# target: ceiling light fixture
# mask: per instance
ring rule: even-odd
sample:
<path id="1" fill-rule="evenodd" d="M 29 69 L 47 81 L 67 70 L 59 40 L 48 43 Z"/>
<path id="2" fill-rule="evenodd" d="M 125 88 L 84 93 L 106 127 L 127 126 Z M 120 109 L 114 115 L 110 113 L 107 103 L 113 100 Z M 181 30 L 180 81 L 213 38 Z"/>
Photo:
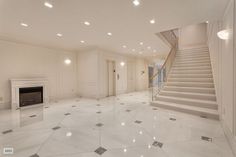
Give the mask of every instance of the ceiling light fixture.
<path id="1" fill-rule="evenodd" d="M 124 48 L 127 48 L 127 46 L 125 45 L 121 46 Z"/>
<path id="2" fill-rule="evenodd" d="M 59 37 L 60 37 L 64 36 L 60 33 L 57 33 L 58 38 Z"/>
<path id="3" fill-rule="evenodd" d="M 44 5 L 49 8 L 53 8 L 53 5 L 51 3 L 47 2 L 45 2 Z"/>
<path id="4" fill-rule="evenodd" d="M 21 23 L 21 26 L 28 27 L 28 24 L 24 23 Z"/>
<path id="5" fill-rule="evenodd" d="M 140 45 L 143 45 L 143 42 L 140 42 Z"/>
<path id="6" fill-rule="evenodd" d="M 112 36 L 112 33 L 110 32 L 108 32 L 107 35 Z"/>
<path id="7" fill-rule="evenodd" d="M 151 19 L 150 22 L 151 24 L 155 24 L 155 19 Z"/>
<path id="8" fill-rule="evenodd" d="M 90 22 L 86 21 L 83 23 L 88 26 L 90 25 Z"/>
<path id="9" fill-rule="evenodd" d="M 85 43 L 85 41 L 83 40 L 79 41 L 82 43 Z"/>
<path id="10" fill-rule="evenodd" d="M 133 49 L 131 50 L 134 52 L 137 50 Z"/>
<path id="11" fill-rule="evenodd" d="M 219 31 L 217 34 L 217 35 L 220 39 L 225 40 L 229 39 L 229 30 L 221 30 L 223 31 Z"/>
<path id="12" fill-rule="evenodd" d="M 149 46 L 146 48 L 150 50 L 152 48 Z"/>
<path id="13" fill-rule="evenodd" d="M 139 6 L 140 5 L 140 1 L 138 0 L 133 0 L 134 7 L 135 6 Z"/>
<path id="14" fill-rule="evenodd" d="M 67 137 L 71 137 L 72 136 L 72 132 L 67 132 L 66 135 Z"/>
<path id="15" fill-rule="evenodd" d="M 141 52 L 140 50 L 139 54 L 143 54 L 142 50 Z"/>
<path id="16" fill-rule="evenodd" d="M 209 22 L 210 21 L 206 21 L 207 25 Z"/>
<path id="17" fill-rule="evenodd" d="M 154 49 L 153 52 L 156 53 L 158 51 Z"/>

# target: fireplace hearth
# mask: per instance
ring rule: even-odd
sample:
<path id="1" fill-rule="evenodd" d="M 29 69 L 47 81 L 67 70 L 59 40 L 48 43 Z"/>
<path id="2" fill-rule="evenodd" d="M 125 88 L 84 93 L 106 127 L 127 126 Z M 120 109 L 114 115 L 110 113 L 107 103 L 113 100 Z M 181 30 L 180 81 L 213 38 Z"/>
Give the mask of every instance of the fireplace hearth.
<path id="1" fill-rule="evenodd" d="M 25 88 L 19 88 L 19 106 L 21 107 L 33 105 L 39 104 L 43 103 L 43 87 L 29 87 Z"/>

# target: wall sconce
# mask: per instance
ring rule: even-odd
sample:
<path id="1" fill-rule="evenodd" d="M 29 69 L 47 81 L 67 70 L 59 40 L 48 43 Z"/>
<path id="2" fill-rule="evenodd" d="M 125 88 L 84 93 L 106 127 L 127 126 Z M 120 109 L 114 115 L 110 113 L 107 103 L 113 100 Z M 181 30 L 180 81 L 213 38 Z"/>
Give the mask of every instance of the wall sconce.
<path id="1" fill-rule="evenodd" d="M 120 65 L 123 67 L 125 64 L 125 62 L 120 62 Z"/>
<path id="2" fill-rule="evenodd" d="M 71 60 L 69 59 L 65 59 L 64 62 L 66 65 L 70 65 L 71 64 Z"/>
<path id="3" fill-rule="evenodd" d="M 229 34 L 230 36 L 229 30 L 222 30 L 221 32 L 220 30 L 217 34 L 217 35 L 220 39 L 225 40 L 229 39 Z"/>

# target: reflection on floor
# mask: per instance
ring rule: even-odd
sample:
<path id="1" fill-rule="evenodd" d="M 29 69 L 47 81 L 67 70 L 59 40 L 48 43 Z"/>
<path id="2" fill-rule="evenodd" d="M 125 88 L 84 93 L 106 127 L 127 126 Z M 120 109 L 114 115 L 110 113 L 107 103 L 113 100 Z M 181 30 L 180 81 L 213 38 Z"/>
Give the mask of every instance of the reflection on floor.
<path id="1" fill-rule="evenodd" d="M 106 157 L 120 157 L 124 156 L 129 157 L 226 157 L 234 157 L 227 142 L 219 122 L 217 121 L 176 112 L 155 108 L 149 105 L 149 96 L 148 92 L 139 92 L 137 93 L 126 94 L 116 97 L 112 97 L 100 100 L 82 99 L 77 99 L 61 101 L 50 105 L 18 110 L 14 112 L 8 111 L 0 111 L 0 156 L 8 156 L 3 154 L 3 148 L 14 148 L 14 154 L 10 156 L 19 157 L 97 157 L 101 156 Z"/>

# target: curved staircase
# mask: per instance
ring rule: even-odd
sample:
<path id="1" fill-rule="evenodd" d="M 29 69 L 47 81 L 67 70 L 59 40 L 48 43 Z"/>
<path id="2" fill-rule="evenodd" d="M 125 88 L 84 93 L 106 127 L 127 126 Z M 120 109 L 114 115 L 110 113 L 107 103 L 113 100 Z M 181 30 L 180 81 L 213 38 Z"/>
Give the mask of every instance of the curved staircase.
<path id="1" fill-rule="evenodd" d="M 197 115 L 203 117 L 215 119 L 219 120 L 218 107 L 216 100 L 212 71 L 209 53 L 207 47 L 198 48 L 183 50 L 179 50 L 176 54 L 176 56 L 170 72 L 168 76 L 167 81 L 164 85 L 159 94 L 155 97 L 155 101 L 151 103 L 154 106 L 165 108 Z"/>

